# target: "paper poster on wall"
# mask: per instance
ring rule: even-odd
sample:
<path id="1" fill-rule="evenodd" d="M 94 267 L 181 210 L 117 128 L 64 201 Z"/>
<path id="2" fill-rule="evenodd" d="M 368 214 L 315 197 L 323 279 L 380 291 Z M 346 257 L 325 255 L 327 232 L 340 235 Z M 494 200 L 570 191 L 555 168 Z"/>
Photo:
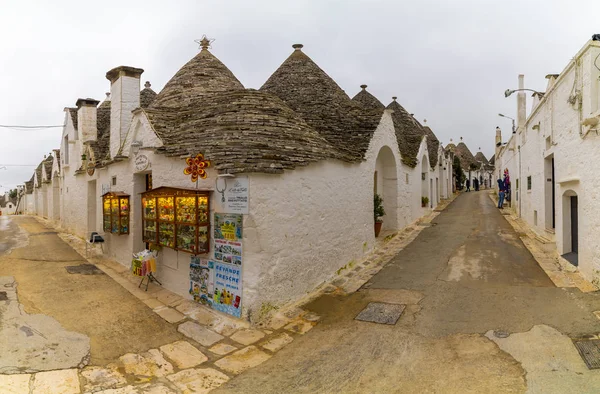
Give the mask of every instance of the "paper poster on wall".
<path id="1" fill-rule="evenodd" d="M 233 213 L 248 214 L 249 190 L 249 181 L 247 176 L 238 176 L 234 178 L 222 178 L 217 181 L 217 190 L 222 196 L 215 201 L 219 205 L 219 211 L 226 213 Z"/>
<path id="2" fill-rule="evenodd" d="M 191 256 L 190 269 L 190 286 L 189 293 L 193 296 L 194 301 L 202 303 L 202 304 L 211 305 L 213 301 L 212 299 L 214 286 L 214 262 L 208 260 L 202 259 L 197 256 Z"/>
<path id="3" fill-rule="evenodd" d="M 214 239 L 214 259 L 220 262 L 236 265 L 240 266 L 242 257 L 242 243 L 240 242 L 228 241 L 220 239 Z"/>
<path id="4" fill-rule="evenodd" d="M 241 317 L 241 308 L 242 286 L 241 267 L 229 264 L 218 262 L 214 262 L 214 291 L 212 301 L 212 308 L 224 312 L 239 318 Z"/>
<path id="5" fill-rule="evenodd" d="M 236 242 L 242 242 L 242 227 L 243 215 L 239 214 L 214 213 L 214 240 L 224 240 Z"/>

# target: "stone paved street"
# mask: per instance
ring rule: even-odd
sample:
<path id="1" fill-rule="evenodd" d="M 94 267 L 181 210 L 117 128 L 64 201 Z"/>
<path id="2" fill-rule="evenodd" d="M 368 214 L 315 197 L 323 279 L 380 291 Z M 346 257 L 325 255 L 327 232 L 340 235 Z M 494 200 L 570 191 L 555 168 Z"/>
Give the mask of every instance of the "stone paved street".
<path id="1" fill-rule="evenodd" d="M 595 338 L 599 333 L 600 297 L 591 284 L 575 287 L 572 273 L 567 273 L 534 250 L 517 222 L 505 219 L 485 192 L 462 194 L 447 207 L 402 232 L 383 236 L 376 251 L 364 260 L 339 271 L 338 276 L 305 299 L 309 303 L 280 312 L 268 323 L 254 328 L 213 313 L 153 284 L 147 293 L 138 289 L 136 279 L 123 267 L 95 255 L 86 261 L 81 241 L 30 217 L 0 218 L 0 241 L 4 254 L 0 256 L 0 285 L 7 299 L 0 301 L 1 343 L 0 366 L 1 393 L 200 393 L 214 390 L 225 393 L 362 393 L 367 392 L 522 393 L 597 392 L 600 388 L 600 373 L 588 370 L 571 342 L 573 338 Z M 101 269 L 93 275 L 67 273 L 66 266 L 93 263 Z M 370 318 L 386 324 L 371 323 Z M 370 308 L 354 320 L 370 304 Z"/>
<path id="2" fill-rule="evenodd" d="M 85 258 L 85 248 L 82 240 L 58 231 L 42 220 L 31 217 L 13 217 L 1 216 L 0 224 L 0 393 L 64 394 L 69 393 L 203 393 L 214 389 L 238 374 L 264 362 L 294 339 L 295 333 L 284 329 L 278 331 L 249 329 L 245 323 L 216 314 L 152 283 L 147 292 L 138 289 L 139 278 L 132 276 L 125 267 L 92 253 L 89 260 Z M 101 269 L 84 273 L 69 273 L 65 267 L 94 264 Z M 308 323 L 300 318 L 293 324 Z"/>
<path id="3" fill-rule="evenodd" d="M 600 309 L 600 297 L 597 292 L 583 293 L 576 287 L 556 287 L 523 244 L 515 231 L 496 208 L 486 192 L 463 193 L 384 267 L 356 293 L 346 295 L 335 292 L 321 296 L 305 308 L 322 316 L 319 324 L 305 336 L 298 339 L 257 368 L 231 380 L 216 391 L 220 393 L 240 392 L 247 393 L 391 393 L 522 393 L 591 393 L 600 391 L 600 371 L 587 368 L 569 339 L 600 333 L 600 322 L 593 312 Z M 395 326 L 353 320 L 371 301 L 407 305 Z"/>

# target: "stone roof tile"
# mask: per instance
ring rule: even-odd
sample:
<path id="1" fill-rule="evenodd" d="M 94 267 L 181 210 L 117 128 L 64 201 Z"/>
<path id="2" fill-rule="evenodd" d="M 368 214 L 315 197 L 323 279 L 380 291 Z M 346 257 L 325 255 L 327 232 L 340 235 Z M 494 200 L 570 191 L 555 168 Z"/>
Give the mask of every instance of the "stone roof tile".
<path id="1" fill-rule="evenodd" d="M 330 145 L 342 153 L 344 161 L 362 161 L 375 130 L 380 123 L 384 108 L 373 110 L 367 110 L 360 104 L 351 100 L 345 92 L 311 59 L 301 50 L 302 44 L 295 44 L 295 50 L 267 80 L 260 90 L 275 95 L 281 99 L 305 121 L 328 141 Z"/>
<path id="2" fill-rule="evenodd" d="M 157 108 L 178 108 L 197 101 L 198 98 L 214 93 L 231 90 L 243 90 L 244 87 L 229 69 L 207 49 L 203 49 L 193 58 L 187 63 L 170 79 L 162 90 L 156 97 L 154 101 L 150 107 Z"/>
<path id="3" fill-rule="evenodd" d="M 353 97 L 352 100 L 362 105 L 363 107 L 371 109 L 384 109 L 385 107 L 376 97 L 366 90 L 367 85 L 361 85 L 362 90 Z"/>
<path id="4" fill-rule="evenodd" d="M 147 108 L 153 103 L 157 96 L 157 93 L 152 89 L 151 88 L 151 84 L 147 81 L 144 86 L 146 87 L 140 91 L 140 107 L 143 108 Z"/>
<path id="5" fill-rule="evenodd" d="M 251 172 L 278 173 L 314 162 L 330 158 L 341 158 L 342 155 L 331 147 L 326 140 L 307 124 L 278 98 L 272 95 L 254 90 L 246 89 L 215 93 L 176 108 L 167 107 L 157 108 L 153 106 L 144 110 L 155 131 L 164 144 L 158 151 L 169 156 L 193 156 L 201 152 L 210 160 L 218 171 L 226 173 L 244 173 Z"/>

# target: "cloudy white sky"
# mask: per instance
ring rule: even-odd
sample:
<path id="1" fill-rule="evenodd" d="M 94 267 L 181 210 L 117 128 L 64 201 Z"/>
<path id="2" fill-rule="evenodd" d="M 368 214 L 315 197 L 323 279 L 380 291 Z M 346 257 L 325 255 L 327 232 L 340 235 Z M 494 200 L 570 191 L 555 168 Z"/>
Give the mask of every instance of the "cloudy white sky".
<path id="1" fill-rule="evenodd" d="M 546 85 L 545 74 L 559 73 L 593 33 L 600 33 L 600 1 L 502 0 L 424 0 L 414 1 L 380 0 L 243 1 L 233 0 L 123 1 L 105 0 L 101 2 L 63 1 L 0 0 L 0 125 L 58 125 L 64 122 L 63 108 L 74 104 L 79 97 L 103 98 L 110 87 L 104 73 L 115 66 L 124 65 L 144 68 L 143 81 L 150 80 L 157 92 L 181 66 L 197 53 L 196 39 L 205 34 L 215 40 L 211 51 L 227 65 L 246 87 L 258 88 L 291 52 L 293 43 L 304 43 L 304 51 L 351 96 L 359 92 L 359 84 L 368 84 L 368 90 L 387 105 L 395 95 L 403 106 L 420 120 L 426 120 L 443 144 L 463 138 L 474 154 L 480 146 L 488 158 L 493 152 L 494 130 L 498 125 L 509 133 L 510 121 L 496 116 L 499 112 L 515 117 L 516 97 L 505 99 L 503 93 L 506 88 L 516 88 L 518 73 L 525 74 L 526 87 L 543 91 Z M 7 170 L 0 169 L 0 192 L 31 178 L 34 167 L 13 165 L 35 165 L 54 148 L 59 147 L 60 129 L 21 131 L 0 128 L 0 166 L 7 165 Z"/>

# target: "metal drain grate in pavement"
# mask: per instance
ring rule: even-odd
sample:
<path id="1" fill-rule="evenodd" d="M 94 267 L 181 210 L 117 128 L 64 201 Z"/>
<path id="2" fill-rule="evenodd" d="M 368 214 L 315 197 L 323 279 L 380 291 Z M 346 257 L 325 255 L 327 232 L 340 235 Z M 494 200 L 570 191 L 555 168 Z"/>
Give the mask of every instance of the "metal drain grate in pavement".
<path id="1" fill-rule="evenodd" d="M 65 269 L 66 269 L 68 273 L 73 274 L 94 275 L 103 274 L 103 272 L 94 265 L 92 264 L 80 264 L 82 265 L 70 266 L 66 266 Z"/>
<path id="2" fill-rule="evenodd" d="M 402 304 L 394 304 L 375 302 L 371 302 L 356 316 L 355 320 L 371 322 L 382 324 L 395 325 L 403 312 L 406 306 Z"/>
<path id="3" fill-rule="evenodd" d="M 600 340 L 595 339 L 593 340 L 582 340 L 574 341 L 574 344 L 582 358 L 586 364 L 589 369 L 600 369 Z"/>

